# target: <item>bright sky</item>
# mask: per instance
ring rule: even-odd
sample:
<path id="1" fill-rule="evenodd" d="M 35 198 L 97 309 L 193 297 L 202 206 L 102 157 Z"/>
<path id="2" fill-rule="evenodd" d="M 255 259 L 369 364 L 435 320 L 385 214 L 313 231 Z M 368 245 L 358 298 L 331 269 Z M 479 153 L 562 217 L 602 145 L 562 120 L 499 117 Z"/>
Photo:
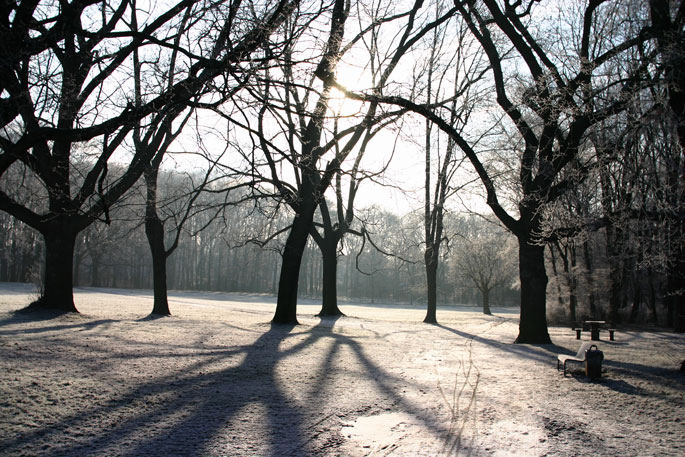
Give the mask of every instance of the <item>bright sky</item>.
<path id="1" fill-rule="evenodd" d="M 391 129 L 380 133 L 370 143 L 362 163 L 362 169 L 375 173 L 382 169 L 392 153 L 393 158 L 384 175 L 375 179 L 379 182 L 364 181 L 359 189 L 355 207 L 360 208 L 372 205 L 378 205 L 397 214 L 403 214 L 423 207 L 425 170 L 424 147 L 425 124 L 422 119 L 405 115 L 399 135 Z M 370 74 L 363 58 L 368 59 L 368 54 L 359 50 L 346 55 L 338 66 L 337 80 L 351 90 L 363 90 L 372 86 Z M 225 147 L 226 142 L 223 137 L 226 129 L 224 121 L 203 116 L 202 123 L 202 140 L 208 150 L 215 154 Z M 469 191 L 464 191 L 452 198 L 448 205 L 457 210 L 462 210 L 465 204 L 473 211 L 490 212 L 482 197 L 474 195 L 482 188 L 480 182 L 476 182 Z M 344 116 L 359 113 L 359 103 L 345 99 L 339 92 L 334 91 L 330 105 L 331 111 L 340 113 Z M 173 155 L 166 162 L 167 167 L 189 168 L 197 167 L 198 160 L 192 156 L 183 156 Z M 189 151 L 197 149 L 197 137 L 195 133 L 184 134 L 174 147 L 174 151 L 184 150 Z M 470 175 L 472 168 L 466 161 L 463 165 L 464 172 L 455 177 L 453 184 L 458 186 L 474 178 Z M 395 69 L 399 80 L 411 77 L 412 67 Z M 431 188 L 434 184 L 436 167 L 434 163 Z M 231 157 L 232 152 L 228 150 L 227 157 Z M 348 160 L 355 160 L 352 153 Z M 333 193 L 329 192 L 329 198 L 333 199 Z M 444 154 L 444 143 L 440 154 Z"/>

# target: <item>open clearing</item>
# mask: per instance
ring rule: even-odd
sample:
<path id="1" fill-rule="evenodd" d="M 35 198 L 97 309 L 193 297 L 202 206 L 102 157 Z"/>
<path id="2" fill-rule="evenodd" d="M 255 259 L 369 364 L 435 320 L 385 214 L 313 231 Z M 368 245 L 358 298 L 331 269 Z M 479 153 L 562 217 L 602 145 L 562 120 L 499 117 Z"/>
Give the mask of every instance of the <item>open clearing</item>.
<path id="1" fill-rule="evenodd" d="M 519 317 L 514 311 L 494 308 L 495 316 L 485 316 L 475 308 L 439 307 L 437 327 L 420 323 L 425 313 L 420 307 L 340 305 L 347 316 L 336 320 L 317 319 L 318 304 L 305 300 L 298 306 L 300 325 L 292 328 L 272 327 L 269 323 L 275 308 L 273 297 L 218 293 L 170 293 L 171 318 L 146 319 L 153 302 L 149 291 L 77 288 L 74 296 L 81 315 L 37 316 L 15 313 L 33 298 L 31 285 L 0 283 L 0 454 L 10 456 L 334 456 L 391 455 L 414 456 L 465 455 L 480 456 L 685 455 L 685 373 L 678 370 L 685 355 L 685 335 L 647 331 L 618 331 L 614 342 L 600 341 L 598 345 L 605 355 L 600 381 L 589 383 L 579 371 L 565 378 L 555 367 L 558 353 L 575 353 L 580 343 L 569 328 L 550 327 L 554 345 L 514 345 Z"/>

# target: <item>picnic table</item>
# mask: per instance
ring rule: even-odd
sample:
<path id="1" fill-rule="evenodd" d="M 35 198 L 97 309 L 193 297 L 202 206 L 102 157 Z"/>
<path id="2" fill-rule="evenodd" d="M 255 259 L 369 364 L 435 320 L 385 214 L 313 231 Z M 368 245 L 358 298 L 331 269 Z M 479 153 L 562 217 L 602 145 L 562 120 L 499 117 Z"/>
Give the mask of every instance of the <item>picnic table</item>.
<path id="1" fill-rule="evenodd" d="M 600 330 L 606 326 L 606 321 L 594 320 L 590 320 L 588 321 L 584 321 L 584 324 L 590 328 L 591 336 L 591 340 L 595 341 L 600 340 Z"/>
<path id="2" fill-rule="evenodd" d="M 576 332 L 576 339 L 581 339 L 581 332 L 589 330 L 591 335 L 591 340 L 596 341 L 600 341 L 600 331 L 605 330 L 609 332 L 609 339 L 614 342 L 614 335 L 615 329 L 611 328 L 608 328 L 607 322 L 602 320 L 584 320 L 583 323 L 582 328 L 573 328 Z"/>

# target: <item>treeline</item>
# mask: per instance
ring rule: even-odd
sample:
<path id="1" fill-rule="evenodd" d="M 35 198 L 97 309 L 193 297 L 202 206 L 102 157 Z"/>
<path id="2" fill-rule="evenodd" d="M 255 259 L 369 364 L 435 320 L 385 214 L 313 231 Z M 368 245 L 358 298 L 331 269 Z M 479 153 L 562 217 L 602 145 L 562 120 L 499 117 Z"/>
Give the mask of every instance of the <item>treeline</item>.
<path id="1" fill-rule="evenodd" d="M 208 193 L 196 207 L 198 212 L 184 225 L 178 247 L 168 260 L 168 284 L 170 289 L 183 290 L 223 291 L 277 294 L 284 235 L 269 237 L 287 224 L 292 215 L 287 211 L 273 213 L 257 206 L 250 200 L 220 209 L 223 199 Z M 412 213 L 400 217 L 377 207 L 358 211 L 366 222 L 371 243 L 351 234 L 345 238 L 338 253 L 338 291 L 342 298 L 369 302 L 425 304 L 425 275 L 419 238 L 420 220 Z M 152 262 L 144 230 L 144 202 L 141 188 L 137 188 L 129 198 L 110 212 L 111 224 L 98 222 L 85 229 L 77 239 L 74 258 L 74 286 L 152 289 Z M 469 278 L 459 273 L 460 257 L 467 254 L 457 247 L 468 237 L 475 239 L 486 235 L 506 240 L 506 236 L 498 227 L 477 217 L 451 216 L 448 222 L 453 249 L 447 250 L 439 271 L 439 300 L 441 304 L 481 304 L 482 294 Z M 42 238 L 33 230 L 5 213 L 0 213 L 0 282 L 32 282 L 40 287 L 44 257 Z M 322 290 L 322 263 L 319 249 L 311 239 L 305 249 L 298 295 L 310 298 L 320 298 Z M 506 268 L 506 278 L 493 285 L 492 304 L 508 306 L 519 305 L 515 280 L 516 266 L 512 259 L 515 254 L 510 248 L 506 255 L 497 254 Z M 186 173 L 166 172 L 160 192 L 167 197 L 176 189 L 185 188 Z M 166 222 L 168 239 L 174 236 L 173 211 L 168 207 Z"/>
<path id="2" fill-rule="evenodd" d="M 620 239 L 616 238 L 615 228 L 602 227 L 550 242 L 546 248 L 546 261 L 551 279 L 548 289 L 548 316 L 553 323 L 569 323 L 584 316 L 609 317 L 611 299 L 618 294 L 620 319 L 627 322 L 668 324 L 664 299 L 666 280 L 663 257 L 666 245 L 660 237 L 664 232 L 645 209 L 642 215 L 623 225 Z M 243 203 L 223 206 L 226 199 L 208 191 L 196 205 L 197 213 L 183 226 L 178 248 L 168 259 L 168 284 L 170 289 L 277 294 L 284 235 L 271 236 L 287 225 L 292 216 L 289 211 L 263 208 L 250 199 L 232 198 Z M 426 287 L 422 250 L 420 214 L 410 213 L 400 216 L 373 206 L 357 212 L 368 231 L 369 242 L 354 234 L 346 235 L 338 253 L 338 290 L 340 298 L 371 303 L 404 303 L 425 305 Z M 440 305 L 461 304 L 482 306 L 483 290 L 490 287 L 489 304 L 496 306 L 519 305 L 515 242 L 500 227 L 480 216 L 456 214 L 449 212 L 445 222 L 448 244 L 438 270 L 438 301 Z M 77 239 L 74 261 L 74 285 L 79 286 L 152 289 L 152 262 L 143 226 L 144 203 L 142 187 L 137 187 L 127 199 L 111 211 L 111 224 L 99 222 L 88 227 Z M 0 213 L 0 282 L 32 282 L 40 287 L 44 257 L 42 238 L 33 230 L 5 213 Z M 301 297 L 320 299 L 322 290 L 322 262 L 320 248 L 310 239 L 303 260 L 299 293 Z M 159 191 L 167 200 L 166 212 L 167 240 L 175 235 L 174 215 L 178 213 L 179 189 L 189 189 L 187 173 L 166 171 Z M 587 192 L 585 196 L 588 205 L 602 193 Z M 474 281 L 484 281 L 487 273 L 494 274 L 489 283 L 477 285 Z M 633 175 L 643 180 L 646 175 L 635 168 Z M 560 207 L 556 218 L 569 217 Z M 634 201 L 644 201 L 636 193 Z M 608 242 L 620 243 L 620 249 Z"/>

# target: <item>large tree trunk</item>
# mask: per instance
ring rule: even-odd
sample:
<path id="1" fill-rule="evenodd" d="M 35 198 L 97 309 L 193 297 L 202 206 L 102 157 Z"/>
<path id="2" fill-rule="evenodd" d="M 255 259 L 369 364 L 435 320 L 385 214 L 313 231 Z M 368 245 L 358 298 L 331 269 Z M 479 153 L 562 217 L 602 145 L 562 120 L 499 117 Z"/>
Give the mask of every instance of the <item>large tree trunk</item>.
<path id="1" fill-rule="evenodd" d="M 164 226 L 157 212 L 157 181 L 161 157 L 144 170 L 144 176 L 146 187 L 145 231 L 149 246 L 152 259 L 153 275 L 153 294 L 154 298 L 153 303 L 152 315 L 166 316 L 171 314 L 168 306 L 167 287 L 167 266 L 166 262 L 169 254 L 165 248 L 164 231 Z"/>
<path id="2" fill-rule="evenodd" d="M 544 258 L 544 246 L 535 244 L 525 239 L 519 238 L 519 268 L 521 288 L 521 305 L 519 334 L 514 343 L 525 344 L 546 344 L 551 342 L 547 327 L 546 310 L 546 288 L 548 280 L 545 269 Z"/>
<path id="3" fill-rule="evenodd" d="M 304 251 L 313 221 L 313 217 L 316 206 L 314 201 L 302 203 L 297 214 L 294 219 L 292 226 L 284 247 L 278 290 L 276 311 L 272 321 L 273 323 L 297 325 L 297 299 L 300 268 Z M 301 192 L 302 198 L 313 200 L 311 193 Z"/>
<path id="4" fill-rule="evenodd" d="M 67 312 L 78 312 L 73 301 L 73 258 L 76 235 L 75 230 L 65 229 L 64 224 L 54 224 L 43 233 L 45 244 L 45 269 L 42 295 L 36 302 L 32 303 L 31 308 L 44 309 L 49 309 Z"/>
<path id="5" fill-rule="evenodd" d="M 490 304 L 489 306 L 490 289 L 484 286 L 481 290 L 482 297 L 483 313 L 487 315 L 491 315 Z"/>
<path id="6" fill-rule="evenodd" d="M 426 275 L 427 297 L 427 312 L 423 322 L 433 324 L 437 324 L 436 310 L 437 308 L 437 275 L 438 259 L 433 246 L 429 245 L 424 254 Z"/>
<path id="7" fill-rule="evenodd" d="M 167 266 L 166 264 L 167 256 L 164 244 L 164 231 L 162 222 L 156 214 L 147 213 L 145 221 L 145 230 L 152 258 L 153 278 L 153 291 L 154 297 L 153 308 L 151 314 L 158 315 L 170 315 L 167 292 Z"/>
<path id="8" fill-rule="evenodd" d="M 344 315 L 339 309 L 337 303 L 337 238 L 333 236 L 329 238 L 324 238 L 321 248 L 323 268 L 322 275 L 322 308 L 318 316 L 340 316 Z"/>

